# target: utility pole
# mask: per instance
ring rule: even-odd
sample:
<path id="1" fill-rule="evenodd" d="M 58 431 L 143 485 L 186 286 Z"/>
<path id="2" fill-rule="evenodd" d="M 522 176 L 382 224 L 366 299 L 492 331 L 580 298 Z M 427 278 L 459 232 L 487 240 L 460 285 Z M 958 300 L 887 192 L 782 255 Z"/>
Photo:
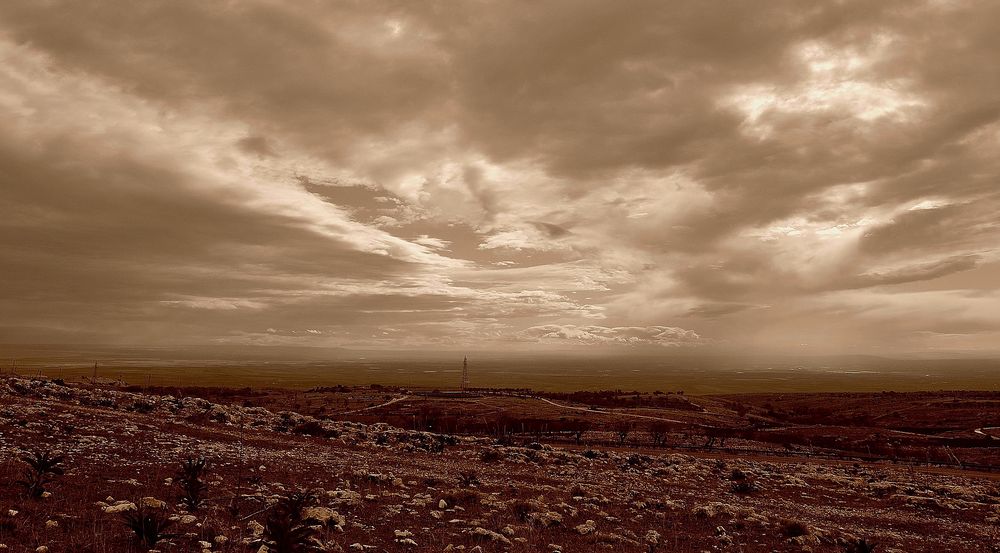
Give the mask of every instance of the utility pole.
<path id="1" fill-rule="evenodd" d="M 467 391 L 469 383 L 468 368 L 468 360 L 466 355 L 463 360 L 463 365 L 461 389 L 463 396 Z"/>

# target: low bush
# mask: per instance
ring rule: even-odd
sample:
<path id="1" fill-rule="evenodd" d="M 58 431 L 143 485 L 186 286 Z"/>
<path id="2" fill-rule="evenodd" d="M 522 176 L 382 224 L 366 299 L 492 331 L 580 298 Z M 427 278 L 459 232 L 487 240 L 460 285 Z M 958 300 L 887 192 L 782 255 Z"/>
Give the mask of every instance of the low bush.
<path id="1" fill-rule="evenodd" d="M 463 487 L 473 487 L 479 485 L 480 483 L 477 472 L 475 471 L 463 471 L 459 473 L 459 485 Z"/>
<path id="2" fill-rule="evenodd" d="M 160 541 L 173 535 L 163 532 L 173 524 L 162 510 L 142 506 L 137 509 L 123 512 L 121 516 L 124 522 L 132 531 L 136 540 L 148 548 L 153 548 Z"/>
<path id="3" fill-rule="evenodd" d="M 22 480 L 17 481 L 17 484 L 23 488 L 28 496 L 34 498 L 41 498 L 45 494 L 47 485 L 54 481 L 54 477 L 64 475 L 62 464 L 64 456 L 47 451 L 33 451 L 22 456 L 21 459 L 27 466 L 24 471 Z"/>
<path id="4" fill-rule="evenodd" d="M 801 522 L 793 520 L 782 521 L 782 534 L 787 537 L 797 537 L 806 535 L 810 533 L 808 526 Z"/>
<path id="5" fill-rule="evenodd" d="M 480 460 L 485 463 L 493 463 L 502 460 L 504 456 L 502 452 L 494 449 L 487 449 L 482 452 L 480 456 Z"/>
<path id="6" fill-rule="evenodd" d="M 264 525 L 264 536 L 263 545 L 267 545 L 267 551 L 272 551 L 276 553 L 299 553 L 316 550 L 311 541 L 316 531 L 313 527 L 304 524 L 303 515 L 303 509 L 318 504 L 318 497 L 310 491 L 300 491 L 291 493 L 280 499 L 270 511 Z"/>
<path id="7" fill-rule="evenodd" d="M 844 553 L 873 553 L 876 551 L 877 545 L 862 538 L 858 538 L 847 542 L 844 546 Z"/>
<path id="8" fill-rule="evenodd" d="M 733 492 L 738 494 L 745 495 L 751 494 L 757 492 L 759 489 L 757 485 L 751 480 L 744 480 L 742 481 L 732 482 L 730 487 Z"/>
<path id="9" fill-rule="evenodd" d="M 534 510 L 532 504 L 526 501 L 520 500 L 510 504 L 510 508 L 515 517 L 522 522 L 526 522 L 533 511 Z"/>
<path id="10" fill-rule="evenodd" d="M 207 487 L 202 478 L 206 469 L 206 460 L 203 458 L 193 459 L 189 458 L 183 462 L 181 466 L 176 473 L 174 482 L 178 487 L 180 491 L 179 500 L 189 511 L 195 511 L 199 509 L 204 502 L 204 493 Z"/>

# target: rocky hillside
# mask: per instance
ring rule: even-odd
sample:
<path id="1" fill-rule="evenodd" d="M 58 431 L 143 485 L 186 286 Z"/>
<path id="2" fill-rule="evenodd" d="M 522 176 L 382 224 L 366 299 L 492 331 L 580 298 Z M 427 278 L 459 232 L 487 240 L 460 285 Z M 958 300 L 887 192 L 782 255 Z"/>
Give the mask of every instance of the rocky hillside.
<path id="1" fill-rule="evenodd" d="M 669 453 L 648 455 L 622 449 L 604 451 L 559 449 L 545 444 L 499 445 L 486 438 L 451 436 L 401 430 L 388 426 L 321 420 L 292 412 L 214 403 L 201 399 L 146 395 L 112 389 L 10 377 L 0 380 L 0 551 L 78 552 L 189 551 L 504 551 L 517 552 L 558 551 L 712 551 L 965 552 L 1000 551 L 1000 482 L 989 474 L 848 463 L 786 462 L 730 457 L 698 457 Z"/>

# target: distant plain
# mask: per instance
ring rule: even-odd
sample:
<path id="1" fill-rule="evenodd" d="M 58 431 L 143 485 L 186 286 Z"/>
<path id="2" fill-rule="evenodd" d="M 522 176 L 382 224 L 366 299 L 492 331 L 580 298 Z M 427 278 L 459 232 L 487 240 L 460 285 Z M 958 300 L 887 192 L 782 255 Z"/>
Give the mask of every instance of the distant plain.
<path id="1" fill-rule="evenodd" d="M 469 354 L 470 382 L 473 387 L 569 391 L 592 390 L 681 391 L 690 394 L 905 391 L 970 390 L 1000 390 L 1000 359 L 899 359 L 868 356 L 810 357 L 778 357 L 670 355 L 632 355 L 589 357 L 567 354 L 527 355 L 490 352 Z M 73 380 L 93 376 L 95 363 L 97 376 L 142 385 L 179 385 L 301 389 L 320 386 L 376 384 L 441 390 L 458 388 L 461 377 L 463 352 L 370 352 L 335 349 L 246 347 L 242 348 L 114 348 L 113 347 L 43 346 L 0 346 L 1 371 Z"/>

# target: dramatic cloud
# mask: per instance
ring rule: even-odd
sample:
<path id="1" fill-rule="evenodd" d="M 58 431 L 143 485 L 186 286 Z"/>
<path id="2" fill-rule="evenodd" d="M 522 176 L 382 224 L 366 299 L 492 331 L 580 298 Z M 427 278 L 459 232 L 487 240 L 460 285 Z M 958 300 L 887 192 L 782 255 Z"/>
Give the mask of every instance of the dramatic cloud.
<path id="1" fill-rule="evenodd" d="M 970 0 L 719 3 L 697 1 L 616 3 L 592 1 L 423 3 L 152 0 L 138 3 L 49 1 L 0 3 L 0 340 L 11 342 L 300 344 L 366 347 L 518 348 L 672 346 L 812 352 L 995 351 L 1000 326 L 996 293 L 1000 275 L 1000 87 L 998 3 Z"/>
<path id="2" fill-rule="evenodd" d="M 634 346 L 646 345 L 669 346 L 696 345 L 702 340 L 696 333 L 681 328 L 657 326 L 645 327 L 619 327 L 560 325 L 552 325 L 533 326 L 521 332 L 520 336 L 523 340 L 551 343 L 602 345 L 608 344 Z"/>

